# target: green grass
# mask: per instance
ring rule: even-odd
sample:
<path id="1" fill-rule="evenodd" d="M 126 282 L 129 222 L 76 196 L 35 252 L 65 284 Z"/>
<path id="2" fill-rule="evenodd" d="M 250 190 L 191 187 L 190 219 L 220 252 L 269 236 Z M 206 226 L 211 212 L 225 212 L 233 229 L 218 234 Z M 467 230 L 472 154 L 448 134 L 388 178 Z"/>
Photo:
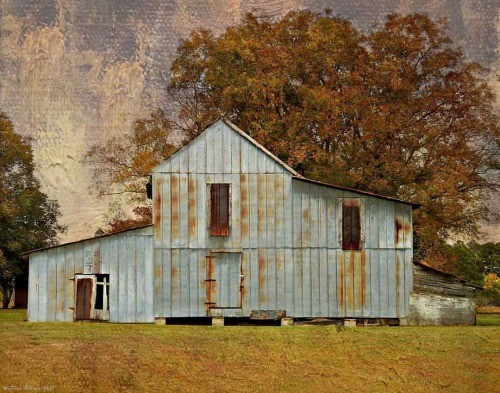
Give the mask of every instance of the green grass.
<path id="1" fill-rule="evenodd" d="M 476 324 L 479 326 L 500 326 L 500 313 L 478 313 L 476 317 Z"/>
<path id="2" fill-rule="evenodd" d="M 0 389 L 25 386 L 60 392 L 337 392 L 347 391 L 392 392 L 497 392 L 500 381 L 500 327 L 386 327 L 352 328 L 339 331 L 333 326 L 298 326 L 290 328 L 245 326 L 237 327 L 126 325 L 95 323 L 26 323 L 24 311 L 0 309 L 0 353 L 2 357 L 2 371 L 0 375 Z"/>

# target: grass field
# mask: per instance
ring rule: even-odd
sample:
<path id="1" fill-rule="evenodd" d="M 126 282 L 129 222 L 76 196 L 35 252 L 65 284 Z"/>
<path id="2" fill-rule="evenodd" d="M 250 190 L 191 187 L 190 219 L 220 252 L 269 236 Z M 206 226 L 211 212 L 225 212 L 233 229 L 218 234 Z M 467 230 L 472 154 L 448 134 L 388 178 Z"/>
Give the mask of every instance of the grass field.
<path id="1" fill-rule="evenodd" d="M 1 357 L 0 390 L 21 390 L 63 392 L 346 392 L 357 391 L 380 392 L 500 392 L 500 326 L 471 327 L 378 327 L 338 329 L 334 326 L 298 326 L 289 328 L 245 326 L 216 328 L 205 326 L 122 325 L 100 323 L 23 323 L 24 313 L 16 310 L 0 310 L 0 351 Z"/>

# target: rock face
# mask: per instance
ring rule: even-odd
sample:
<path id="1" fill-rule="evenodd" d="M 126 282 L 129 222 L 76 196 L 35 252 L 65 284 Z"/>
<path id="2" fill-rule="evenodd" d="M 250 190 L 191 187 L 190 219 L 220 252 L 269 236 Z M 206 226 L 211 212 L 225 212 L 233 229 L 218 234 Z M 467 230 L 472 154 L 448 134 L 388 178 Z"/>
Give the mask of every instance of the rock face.
<path id="1" fill-rule="evenodd" d="M 99 201 L 89 193 L 91 178 L 89 171 L 81 163 L 82 156 L 92 144 L 129 132 L 133 120 L 148 113 L 160 100 L 162 87 L 169 75 L 170 64 L 179 41 L 195 28 L 204 27 L 219 33 L 227 26 L 237 23 L 246 12 L 252 12 L 277 18 L 291 10 L 307 8 L 319 12 L 328 7 L 338 14 L 351 19 L 357 27 L 367 29 L 383 22 L 387 13 L 427 12 L 434 18 L 449 18 L 451 36 L 467 55 L 490 69 L 491 83 L 500 97 L 500 65 L 499 60 L 500 8 L 497 0 L 376 0 L 369 2 L 362 0 L 207 0 L 199 1 L 151 0 L 2 0 L 0 19 L 0 108 L 10 116 L 19 132 L 34 138 L 34 152 L 44 190 L 51 197 L 59 200 L 69 232 L 63 240 L 68 241 L 92 235 L 102 220 L 108 201 Z M 499 229 L 495 227 L 490 231 L 496 241 L 500 241 Z"/>

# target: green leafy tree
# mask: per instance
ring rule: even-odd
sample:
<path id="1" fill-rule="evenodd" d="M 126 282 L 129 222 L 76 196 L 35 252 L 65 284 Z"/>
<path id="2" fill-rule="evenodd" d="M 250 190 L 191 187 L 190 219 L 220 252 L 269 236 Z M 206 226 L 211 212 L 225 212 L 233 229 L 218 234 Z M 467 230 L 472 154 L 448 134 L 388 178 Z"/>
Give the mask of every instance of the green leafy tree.
<path id="1" fill-rule="evenodd" d="M 30 140 L 17 134 L 12 123 L 5 113 L 0 112 L 0 182 L 1 186 L 0 191 L 0 249 L 2 256 L 0 260 L 0 286 L 3 296 L 3 307 L 7 307 L 10 301 L 16 276 L 28 268 L 20 257 L 21 253 L 32 249 L 54 245 L 58 243 L 58 234 L 65 231 L 65 227 L 57 222 L 61 214 L 58 203 L 54 200 L 48 198 L 46 194 L 40 191 L 40 184 L 34 173 L 35 168 Z"/>

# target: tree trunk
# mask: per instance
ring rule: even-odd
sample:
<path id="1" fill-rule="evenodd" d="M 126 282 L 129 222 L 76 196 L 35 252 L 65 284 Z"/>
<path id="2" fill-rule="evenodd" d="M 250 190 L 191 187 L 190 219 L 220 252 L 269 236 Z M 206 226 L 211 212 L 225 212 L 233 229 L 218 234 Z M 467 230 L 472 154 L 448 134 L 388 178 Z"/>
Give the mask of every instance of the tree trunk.
<path id="1" fill-rule="evenodd" d="M 9 305 L 12 295 L 12 291 L 8 290 L 10 289 L 2 288 L 2 305 L 3 309 L 7 309 Z"/>

